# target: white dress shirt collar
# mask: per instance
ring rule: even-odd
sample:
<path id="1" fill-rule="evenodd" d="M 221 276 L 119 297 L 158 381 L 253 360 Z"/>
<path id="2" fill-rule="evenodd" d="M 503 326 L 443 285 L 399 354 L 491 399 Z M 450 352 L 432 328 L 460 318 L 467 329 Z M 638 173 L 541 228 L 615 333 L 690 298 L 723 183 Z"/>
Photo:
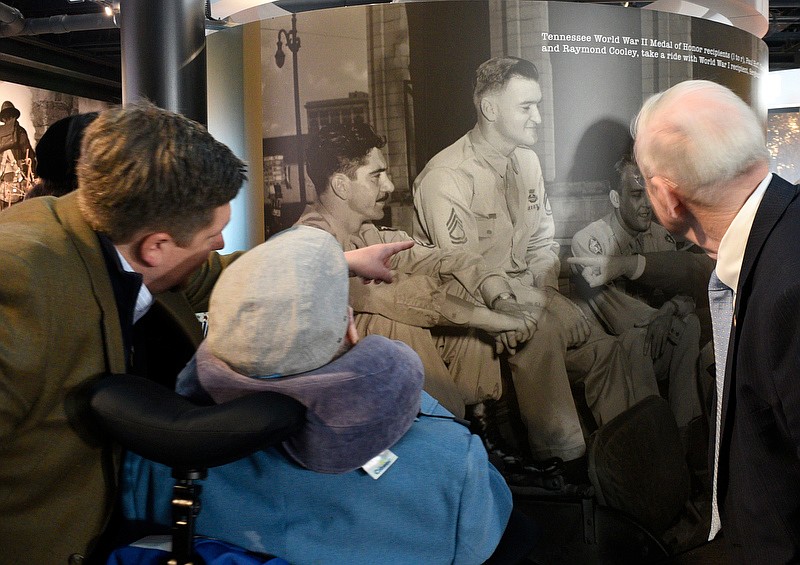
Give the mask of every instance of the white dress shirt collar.
<path id="1" fill-rule="evenodd" d="M 154 297 L 145 284 L 141 283 L 134 310 L 133 319 L 134 324 L 145 315 L 154 302 Z M 135 272 L 132 267 L 118 250 L 116 250 L 122 266 L 123 270 L 127 272 Z"/>
<path id="2" fill-rule="evenodd" d="M 765 178 L 748 198 L 733 220 L 723 236 L 718 249 L 716 270 L 718 278 L 736 293 L 746 247 L 755 217 L 762 199 L 772 178 L 772 173 L 768 173 Z"/>

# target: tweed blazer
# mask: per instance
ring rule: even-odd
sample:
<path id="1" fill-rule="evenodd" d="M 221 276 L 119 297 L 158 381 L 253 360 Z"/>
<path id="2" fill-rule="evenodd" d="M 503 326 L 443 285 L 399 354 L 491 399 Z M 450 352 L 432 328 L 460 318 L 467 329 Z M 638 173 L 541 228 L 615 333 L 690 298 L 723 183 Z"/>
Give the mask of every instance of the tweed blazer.
<path id="1" fill-rule="evenodd" d="M 117 459 L 115 448 L 95 437 L 87 423 L 80 399 L 81 388 L 101 375 L 126 371 L 119 315 L 109 276 L 97 236 L 81 216 L 74 193 L 61 198 L 43 197 L 20 203 L 0 213 L 0 535 L 3 563 L 67 563 L 72 554 L 85 555 L 108 520 L 116 489 Z M 184 328 L 176 338 L 197 345 L 203 336 L 194 312 L 207 306 L 208 294 L 226 261 L 214 254 L 191 283 L 192 304 L 184 293 L 168 292 L 157 300 L 162 319 L 172 319 L 175 327 Z"/>

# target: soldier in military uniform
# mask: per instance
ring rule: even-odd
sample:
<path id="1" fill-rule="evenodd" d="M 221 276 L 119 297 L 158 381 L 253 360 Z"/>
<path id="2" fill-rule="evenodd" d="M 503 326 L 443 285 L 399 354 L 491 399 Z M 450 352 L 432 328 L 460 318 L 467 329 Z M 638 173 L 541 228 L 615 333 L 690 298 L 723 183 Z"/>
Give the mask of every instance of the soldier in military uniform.
<path id="1" fill-rule="evenodd" d="M 525 311 L 535 317 L 537 328 L 532 338 L 508 359 L 518 403 L 534 459 L 558 457 L 567 462 L 566 468 L 580 468 L 585 462 L 585 439 L 571 390 L 571 381 L 584 383 L 587 405 L 600 426 L 631 406 L 630 373 L 621 345 L 615 337 L 591 331 L 587 320 L 579 308 L 558 292 L 559 259 L 553 218 L 546 195 L 538 156 L 530 147 L 537 141 L 536 129 L 541 120 L 537 106 L 542 97 L 537 68 L 529 61 L 512 57 L 497 57 L 483 63 L 477 70 L 474 100 L 479 122 L 471 131 L 433 157 L 414 182 L 414 237 L 443 249 L 466 251 L 481 254 L 489 268 L 501 271 L 506 288 L 489 306 L 498 310 Z"/>
<path id="2" fill-rule="evenodd" d="M 0 121 L 2 125 L 0 136 L 0 151 L 8 151 L 16 164 L 20 169 L 22 175 L 26 178 L 32 177 L 35 173 L 36 167 L 36 156 L 26 131 L 17 121 L 20 116 L 20 111 L 9 101 L 4 101 L 0 107 Z"/>
<path id="3" fill-rule="evenodd" d="M 700 343 L 700 323 L 695 311 L 694 299 L 686 295 L 665 291 L 668 281 L 662 284 L 647 272 L 651 262 L 655 263 L 654 255 L 677 252 L 676 241 L 663 227 L 652 221 L 653 215 L 639 170 L 629 158 L 624 158 L 615 166 L 620 176 L 618 187 L 609 192 L 614 211 L 580 230 L 572 237 L 573 270 L 583 275 L 575 279 L 578 294 L 585 300 L 586 308 L 610 334 L 621 336 L 629 355 L 638 396 L 660 393 L 656 381 L 668 382 L 668 398 L 679 427 L 685 429 L 692 419 L 702 414 L 698 380 L 698 362 Z"/>
<path id="4" fill-rule="evenodd" d="M 4 101 L 0 107 L 0 163 L 0 210 L 23 199 L 31 185 L 36 168 L 36 157 L 26 131 L 17 121 L 20 116 L 20 111 L 9 101 Z"/>
<path id="5" fill-rule="evenodd" d="M 351 283 L 350 300 L 356 315 L 356 324 L 360 334 L 379 334 L 406 342 L 420 355 L 425 369 L 425 390 L 456 416 L 464 416 L 465 406 L 499 394 L 499 368 L 494 352 L 496 347 L 512 349 L 528 338 L 532 330 L 532 322 L 523 316 L 491 311 L 483 305 L 497 299 L 503 288 L 500 274 L 489 271 L 480 255 L 463 252 L 449 252 L 422 245 L 417 245 L 393 256 L 391 266 L 395 276 L 391 285 L 364 285 L 357 281 Z M 412 239 L 402 231 L 378 228 L 371 222 L 381 219 L 394 186 L 387 174 L 387 165 L 381 150 L 385 142 L 367 123 L 326 126 L 311 137 L 307 150 L 307 171 L 318 193 L 318 201 L 307 206 L 297 223 L 320 228 L 332 234 L 346 251 L 381 242 L 391 242 Z M 436 341 L 429 330 L 434 327 L 446 327 L 446 332 Z"/>

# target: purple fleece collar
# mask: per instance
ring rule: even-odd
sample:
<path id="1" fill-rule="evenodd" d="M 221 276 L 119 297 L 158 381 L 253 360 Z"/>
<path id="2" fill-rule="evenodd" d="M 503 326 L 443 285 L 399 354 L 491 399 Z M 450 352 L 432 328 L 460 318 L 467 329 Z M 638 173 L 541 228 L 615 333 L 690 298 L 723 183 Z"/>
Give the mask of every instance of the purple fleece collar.
<path id="1" fill-rule="evenodd" d="M 364 338 L 343 356 L 316 370 L 286 377 L 263 379 L 248 377 L 234 371 L 224 362 L 212 355 L 204 341 L 198 350 L 194 360 L 200 385 L 216 402 L 221 403 L 252 392 L 273 391 L 295 398 L 306 407 L 306 422 L 301 430 L 284 443 L 285 449 L 298 463 L 311 470 L 326 473 L 342 473 L 356 469 L 395 443 L 408 430 L 418 413 L 424 373 L 419 356 L 404 343 L 373 335 Z"/>

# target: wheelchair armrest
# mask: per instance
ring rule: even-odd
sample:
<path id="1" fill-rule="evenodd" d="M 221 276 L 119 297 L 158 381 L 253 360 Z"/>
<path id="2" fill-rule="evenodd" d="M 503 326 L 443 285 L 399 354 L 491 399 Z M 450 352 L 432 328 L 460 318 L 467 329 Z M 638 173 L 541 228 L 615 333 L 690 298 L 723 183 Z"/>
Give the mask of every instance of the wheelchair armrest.
<path id="1" fill-rule="evenodd" d="M 98 379 L 89 389 L 89 406 L 100 428 L 123 447 L 144 457 L 177 469 L 201 469 L 218 466 L 241 458 L 255 451 L 278 443 L 296 431 L 303 422 L 304 407 L 292 398 L 274 392 L 258 392 L 219 405 L 201 406 L 158 384 L 138 376 L 119 374 Z"/>

